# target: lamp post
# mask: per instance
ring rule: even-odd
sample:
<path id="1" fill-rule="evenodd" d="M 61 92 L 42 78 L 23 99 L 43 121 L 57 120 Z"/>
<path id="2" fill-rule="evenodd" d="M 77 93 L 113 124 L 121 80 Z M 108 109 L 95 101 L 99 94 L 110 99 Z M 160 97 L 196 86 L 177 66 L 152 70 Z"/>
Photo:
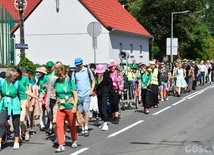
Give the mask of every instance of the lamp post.
<path id="1" fill-rule="evenodd" d="M 171 15 L 171 33 L 170 46 L 170 50 L 171 62 L 173 62 L 173 57 L 172 48 L 173 34 L 173 15 L 176 14 L 182 14 L 190 12 L 190 10 L 185 10 L 187 11 L 176 12 L 172 12 Z"/>

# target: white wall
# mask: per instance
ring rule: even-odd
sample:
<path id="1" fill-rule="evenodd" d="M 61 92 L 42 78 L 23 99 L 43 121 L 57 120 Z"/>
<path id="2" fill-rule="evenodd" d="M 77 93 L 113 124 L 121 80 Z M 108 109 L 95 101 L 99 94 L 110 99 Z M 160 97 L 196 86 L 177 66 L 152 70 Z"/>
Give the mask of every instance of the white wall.
<path id="1" fill-rule="evenodd" d="M 110 59 L 114 59 L 118 64 L 120 62 L 119 55 L 118 57 L 120 50 L 120 43 L 122 43 L 122 51 L 126 51 L 126 52 L 130 53 L 131 49 L 131 43 L 133 46 L 133 53 L 134 57 L 132 58 L 130 57 L 128 60 L 130 64 L 133 61 L 131 60 L 135 58 L 136 62 L 141 62 L 145 64 L 148 64 L 149 60 L 149 39 L 141 36 L 132 35 L 124 34 L 123 35 L 120 33 L 112 31 L 110 34 L 110 50 L 111 48 L 110 55 Z M 143 57 L 140 56 L 140 46 L 142 46 L 142 53 Z"/>
<path id="2" fill-rule="evenodd" d="M 59 13 L 56 13 L 56 5 L 55 0 L 43 0 L 41 3 L 25 22 L 25 43 L 28 43 L 29 48 L 26 52 L 28 58 L 33 62 L 43 64 L 50 60 L 55 61 L 60 61 L 65 64 L 69 64 L 73 62 L 76 57 L 81 57 L 87 63 L 94 61 L 94 50 L 92 47 L 92 38 L 88 35 L 87 31 L 87 27 L 90 22 L 97 21 L 82 5 L 78 0 L 60 0 L 60 8 Z M 109 59 L 109 41 L 108 32 L 102 25 L 102 31 L 101 35 L 97 37 L 98 43 L 98 47 L 96 50 L 96 58 L 97 62 L 107 62 Z M 15 34 L 16 36 L 16 44 L 19 40 L 19 30 L 17 30 Z M 16 56 L 20 54 L 19 50 L 16 50 Z M 16 58 L 18 64 L 19 60 L 19 57 Z"/>

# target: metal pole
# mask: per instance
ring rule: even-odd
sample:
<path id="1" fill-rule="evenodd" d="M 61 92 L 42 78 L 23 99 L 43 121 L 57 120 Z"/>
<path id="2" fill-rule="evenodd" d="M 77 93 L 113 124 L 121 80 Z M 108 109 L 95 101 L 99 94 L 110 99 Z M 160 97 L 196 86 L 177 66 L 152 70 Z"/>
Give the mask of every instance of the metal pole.
<path id="1" fill-rule="evenodd" d="M 20 29 L 20 44 L 24 44 L 25 43 L 24 32 L 24 24 L 23 9 L 23 0 L 19 0 L 19 15 Z M 20 59 L 25 58 L 25 49 L 20 49 Z"/>
<path id="2" fill-rule="evenodd" d="M 170 47 L 170 53 L 171 59 L 170 57 L 171 61 L 172 62 L 173 62 L 173 58 L 172 47 L 173 33 L 173 13 L 171 13 L 171 34 Z"/>
<path id="3" fill-rule="evenodd" d="M 173 47 L 172 42 L 173 44 L 173 15 L 176 14 L 182 14 L 190 12 L 190 10 L 185 10 L 187 11 L 176 12 L 172 12 L 171 15 L 171 33 L 170 46 L 170 50 L 171 62 L 173 62 L 173 52 L 172 51 Z"/>

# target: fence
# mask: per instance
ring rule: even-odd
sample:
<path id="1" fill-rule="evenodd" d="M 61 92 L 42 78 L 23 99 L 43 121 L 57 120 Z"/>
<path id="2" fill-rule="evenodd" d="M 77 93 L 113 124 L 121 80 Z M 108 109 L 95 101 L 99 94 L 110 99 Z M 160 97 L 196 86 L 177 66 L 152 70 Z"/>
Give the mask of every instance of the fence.
<path id="1" fill-rule="evenodd" d="M 11 29 L 14 27 L 15 23 L 12 17 L 6 9 L 2 6 L 0 6 L 0 64 L 5 65 L 14 65 L 14 50 L 15 52 L 14 45 L 14 35 L 10 33 Z"/>

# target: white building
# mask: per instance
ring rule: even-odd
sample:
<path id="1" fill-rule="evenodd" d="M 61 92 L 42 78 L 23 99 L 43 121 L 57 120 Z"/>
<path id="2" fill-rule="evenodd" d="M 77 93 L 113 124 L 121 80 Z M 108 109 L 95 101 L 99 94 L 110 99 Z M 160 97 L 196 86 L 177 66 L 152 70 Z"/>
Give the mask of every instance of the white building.
<path id="1" fill-rule="evenodd" d="M 27 6 L 31 8 L 31 10 L 26 16 L 24 25 L 25 31 L 25 42 L 30 47 L 26 51 L 26 56 L 35 63 L 43 64 L 50 60 L 55 61 L 60 61 L 65 64 L 71 64 L 76 57 L 81 57 L 84 61 L 86 63 L 94 62 L 96 56 L 96 63 L 108 63 L 110 59 L 114 59 L 117 63 L 121 62 L 118 56 L 120 51 L 125 51 L 132 55 L 129 60 L 130 63 L 133 58 L 138 62 L 148 63 L 149 59 L 149 39 L 153 37 L 122 7 L 118 1 L 114 0 L 59 0 L 59 13 L 56 12 L 56 0 L 43 0 L 36 6 Z M 102 30 L 101 34 L 97 38 L 97 49 L 94 50 L 92 44 L 92 37 L 87 32 L 87 28 L 90 22 L 96 22 L 100 23 Z M 18 26 L 13 30 L 16 37 L 16 43 L 19 43 L 19 30 Z M 16 50 L 16 63 L 19 63 L 19 50 Z"/>

